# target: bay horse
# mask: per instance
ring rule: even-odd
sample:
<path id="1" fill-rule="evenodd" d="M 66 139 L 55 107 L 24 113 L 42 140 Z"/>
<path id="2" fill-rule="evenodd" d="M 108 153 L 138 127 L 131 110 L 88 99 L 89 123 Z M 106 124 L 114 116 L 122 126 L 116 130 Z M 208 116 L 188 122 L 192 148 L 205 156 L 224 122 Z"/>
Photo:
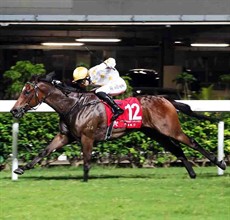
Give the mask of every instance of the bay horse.
<path id="1" fill-rule="evenodd" d="M 21 175 L 26 170 L 31 169 L 39 162 L 54 151 L 76 140 L 81 141 L 83 157 L 83 181 L 88 182 L 92 150 L 94 143 L 104 140 L 107 129 L 107 116 L 105 112 L 105 108 L 103 102 L 92 92 L 66 92 L 55 85 L 50 77 L 46 76 L 33 77 L 25 84 L 17 101 L 11 110 L 12 115 L 16 118 L 20 118 L 29 110 L 33 109 L 43 102 L 52 107 L 60 116 L 59 131 L 49 145 L 44 149 L 30 162 L 14 170 L 15 173 Z M 147 136 L 160 143 L 164 148 L 172 153 L 182 162 L 191 178 L 195 178 L 196 174 L 192 166 L 185 156 L 181 147 L 181 143 L 186 145 L 191 148 L 198 151 L 207 158 L 214 164 L 224 170 L 227 168 L 224 160 L 218 161 L 217 157 L 200 146 L 195 140 L 184 133 L 179 122 L 177 110 L 179 110 L 194 117 L 207 119 L 205 117 L 193 112 L 188 105 L 158 96 L 145 95 L 136 97 L 139 101 L 142 108 L 143 117 L 142 125 L 139 130 L 146 134 Z M 121 137 L 131 130 L 123 129 L 114 129 L 110 139 Z M 137 129 L 130 129 L 134 131 Z"/>

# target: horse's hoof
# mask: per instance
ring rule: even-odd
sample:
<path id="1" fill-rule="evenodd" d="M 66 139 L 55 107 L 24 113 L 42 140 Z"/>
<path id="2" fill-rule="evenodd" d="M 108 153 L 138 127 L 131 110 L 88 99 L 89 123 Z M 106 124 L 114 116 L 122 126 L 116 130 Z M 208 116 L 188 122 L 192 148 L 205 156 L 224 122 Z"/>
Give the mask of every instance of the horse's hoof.
<path id="1" fill-rule="evenodd" d="M 195 179 L 196 178 L 196 174 L 195 173 L 191 173 L 190 176 L 191 179 Z"/>
<path id="2" fill-rule="evenodd" d="M 13 171 L 15 174 L 22 175 L 24 172 L 24 170 L 20 168 L 18 168 Z"/>
<path id="3" fill-rule="evenodd" d="M 224 160 L 221 160 L 220 162 L 220 166 L 219 167 L 223 170 L 227 169 L 226 168 L 226 164 Z"/>

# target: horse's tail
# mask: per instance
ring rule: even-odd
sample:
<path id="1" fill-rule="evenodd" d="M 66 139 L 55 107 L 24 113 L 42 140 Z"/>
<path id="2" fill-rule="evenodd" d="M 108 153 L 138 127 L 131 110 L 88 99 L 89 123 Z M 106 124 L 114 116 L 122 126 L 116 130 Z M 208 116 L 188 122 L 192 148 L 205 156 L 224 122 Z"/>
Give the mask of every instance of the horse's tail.
<path id="1" fill-rule="evenodd" d="M 199 114 L 193 111 L 192 110 L 190 106 L 184 103 L 178 102 L 168 97 L 165 97 L 167 100 L 171 102 L 176 109 L 189 116 L 199 119 L 203 120 L 207 120 L 211 122 L 217 122 L 217 119 L 207 116 L 203 115 L 204 114 Z"/>

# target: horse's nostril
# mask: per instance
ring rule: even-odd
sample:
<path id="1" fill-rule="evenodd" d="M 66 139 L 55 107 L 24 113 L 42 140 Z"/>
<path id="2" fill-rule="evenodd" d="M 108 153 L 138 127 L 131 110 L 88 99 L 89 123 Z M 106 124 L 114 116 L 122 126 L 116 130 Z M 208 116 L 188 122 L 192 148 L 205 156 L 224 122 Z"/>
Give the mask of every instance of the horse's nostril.
<path id="1" fill-rule="evenodd" d="M 24 114 L 26 111 L 24 108 L 18 107 L 16 108 L 11 109 L 11 111 L 10 111 L 13 116 L 13 117 L 17 118 L 21 118 Z"/>
<path id="2" fill-rule="evenodd" d="M 18 113 L 18 109 L 11 109 L 10 112 L 13 116 L 17 113 Z"/>

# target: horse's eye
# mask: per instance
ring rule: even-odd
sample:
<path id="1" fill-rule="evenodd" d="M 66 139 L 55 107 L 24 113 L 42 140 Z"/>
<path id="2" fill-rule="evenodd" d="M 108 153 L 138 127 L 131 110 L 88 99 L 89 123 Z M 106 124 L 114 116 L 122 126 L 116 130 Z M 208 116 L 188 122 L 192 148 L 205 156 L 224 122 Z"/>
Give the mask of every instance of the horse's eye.
<path id="1" fill-rule="evenodd" d="M 24 95 L 29 95 L 30 94 L 30 90 L 24 90 Z"/>

